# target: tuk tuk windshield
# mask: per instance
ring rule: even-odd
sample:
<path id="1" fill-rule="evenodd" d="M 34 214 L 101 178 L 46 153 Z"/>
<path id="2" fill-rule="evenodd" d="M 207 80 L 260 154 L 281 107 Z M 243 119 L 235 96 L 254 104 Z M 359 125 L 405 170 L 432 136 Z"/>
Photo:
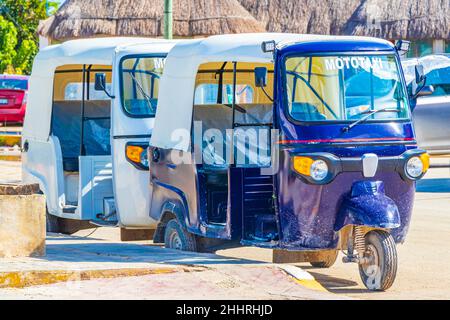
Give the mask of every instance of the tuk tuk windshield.
<path id="1" fill-rule="evenodd" d="M 291 57 L 286 60 L 286 85 L 288 112 L 294 120 L 303 121 L 355 121 L 378 109 L 386 109 L 370 116 L 368 120 L 406 119 L 409 115 L 407 107 L 407 96 L 401 82 L 397 63 L 394 55 L 361 55 L 355 56 L 336 55 L 332 56 L 313 56 Z"/>
<path id="2" fill-rule="evenodd" d="M 156 113 L 156 109 L 158 98 L 159 84 L 163 72 L 165 57 L 132 56 L 123 59 L 121 65 L 121 95 L 122 105 L 125 111 L 129 116 L 136 117 L 154 117 Z"/>

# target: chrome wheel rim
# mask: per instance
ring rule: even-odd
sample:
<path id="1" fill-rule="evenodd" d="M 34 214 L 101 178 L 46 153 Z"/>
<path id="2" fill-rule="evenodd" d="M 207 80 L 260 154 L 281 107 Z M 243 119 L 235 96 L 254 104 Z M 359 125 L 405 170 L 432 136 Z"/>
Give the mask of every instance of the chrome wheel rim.
<path id="1" fill-rule="evenodd" d="M 379 261 L 380 261 L 378 253 L 375 246 L 371 244 L 368 244 L 364 253 L 364 261 L 361 265 L 362 269 L 364 273 L 367 277 L 372 277 L 376 274 L 380 272 L 380 268 Z"/>
<path id="2" fill-rule="evenodd" d="M 177 232 L 172 232 L 170 236 L 170 247 L 174 249 L 181 250 L 182 250 L 182 243 L 181 239 L 178 234 Z"/>

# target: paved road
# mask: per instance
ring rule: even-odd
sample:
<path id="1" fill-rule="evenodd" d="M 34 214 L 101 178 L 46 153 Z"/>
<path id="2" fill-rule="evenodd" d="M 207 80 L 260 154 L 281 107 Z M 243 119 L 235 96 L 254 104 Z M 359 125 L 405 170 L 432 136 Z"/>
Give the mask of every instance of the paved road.
<path id="1" fill-rule="evenodd" d="M 361 283 L 357 266 L 352 264 L 342 264 L 340 255 L 336 264 L 331 269 L 319 269 L 313 268 L 307 264 L 298 264 L 309 272 L 323 285 L 331 292 L 356 298 L 367 299 L 450 299 L 450 168 L 442 168 L 440 169 L 431 169 L 418 185 L 412 221 L 406 242 L 398 246 L 399 266 L 397 277 L 393 287 L 389 291 L 377 293 L 367 291 Z M 270 251 L 260 249 L 242 248 L 220 252 L 224 255 L 266 261 L 270 260 L 271 255 Z M 442 164 L 449 163 L 448 159 L 433 160 Z"/>
<path id="2" fill-rule="evenodd" d="M 357 265 L 341 263 L 342 255 L 331 269 L 316 269 L 305 263 L 297 264 L 310 273 L 327 289 L 331 292 L 342 296 L 360 299 L 450 299 L 450 249 L 450 168 L 441 168 L 439 169 L 431 169 L 418 185 L 412 221 L 406 243 L 398 246 L 399 262 L 399 267 L 396 281 L 391 289 L 385 292 L 371 292 L 365 289 L 360 280 Z M 271 262 L 272 250 L 245 247 L 220 251 L 219 255 L 256 261 Z M 100 229 L 94 235 L 101 238 L 119 238 L 117 231 Z M 450 163 L 448 159 L 440 159 L 432 161 L 443 164 Z M 87 230 L 79 232 L 87 234 Z"/>
<path id="3" fill-rule="evenodd" d="M 406 243 L 398 247 L 399 257 L 399 268 L 396 282 L 388 292 L 375 293 L 366 291 L 360 282 L 357 265 L 343 264 L 340 260 L 330 269 L 316 269 L 304 264 L 299 265 L 315 276 L 317 280 L 331 292 L 344 296 L 366 299 L 450 299 L 450 252 L 449 248 L 450 238 L 450 168 L 441 168 L 439 169 L 431 169 L 424 179 L 418 184 L 413 218 Z M 240 248 L 217 252 L 225 256 L 248 259 L 256 261 L 271 261 L 271 251 L 257 248 Z M 11 180 L 20 175 L 17 172 L 20 167 L 16 164 L 8 165 L 8 163 L 0 162 L 0 178 Z M 104 229 L 99 229 L 91 236 L 99 238 L 113 238 L 118 239 L 118 230 Z M 92 285 L 90 290 L 94 290 L 95 284 L 106 285 L 104 280 L 91 280 Z M 227 269 L 228 277 L 233 277 L 233 266 Z M 432 162 L 450 163 L 450 159 L 439 159 Z M 146 276 L 142 280 L 148 282 L 153 276 Z M 80 232 L 81 235 L 87 234 L 91 231 L 85 230 Z M 57 284 L 55 288 L 56 292 L 62 293 Z M 139 284 L 139 278 L 132 283 Z M 122 281 L 117 280 L 117 285 L 121 285 Z M 87 281 L 86 286 L 91 286 Z M 172 289 L 168 289 L 168 295 Z M 255 294 L 254 298 L 260 297 Z"/>
<path id="4" fill-rule="evenodd" d="M 187 252 L 167 249 L 144 242 L 140 243 L 124 243 L 101 239 L 52 235 L 47 238 L 47 256 L 39 258 L 12 258 L 0 260 L 0 299 L 173 299 L 246 299 L 337 299 L 342 298 L 326 291 L 307 274 L 297 267 L 290 268 L 287 273 L 282 266 L 211 254 Z"/>

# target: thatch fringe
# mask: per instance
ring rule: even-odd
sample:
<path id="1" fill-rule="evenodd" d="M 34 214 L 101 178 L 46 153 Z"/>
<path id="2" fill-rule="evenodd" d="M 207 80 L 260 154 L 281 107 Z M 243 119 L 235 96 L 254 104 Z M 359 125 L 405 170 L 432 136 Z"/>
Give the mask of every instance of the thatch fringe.
<path id="1" fill-rule="evenodd" d="M 264 31 L 323 34 L 376 36 L 388 39 L 408 38 L 413 40 L 426 39 L 450 39 L 450 0 L 275 0 L 174 0 L 174 35 L 180 37 L 203 36 L 226 33 L 262 32 Z M 41 23 L 38 31 L 42 35 L 58 40 L 97 36 L 145 36 L 158 37 L 163 35 L 163 0 L 67 0 L 55 15 Z"/>
<path id="2" fill-rule="evenodd" d="M 374 36 L 390 39 L 408 38 L 413 40 L 428 39 L 450 39 L 450 0 L 319 0 L 239 0 L 242 5 L 257 18 L 257 20 L 262 22 L 268 31 L 283 32 Z"/>
<path id="3" fill-rule="evenodd" d="M 67 0 L 61 7 L 54 16 L 42 22 L 38 30 L 39 34 L 59 41 L 81 37 L 108 36 L 144 36 L 159 37 L 163 35 L 163 16 L 164 0 L 98 0 L 94 1 L 84 0 Z M 203 36 L 226 33 L 261 32 L 265 31 L 262 25 L 257 21 L 235 0 L 173 0 L 174 35 L 180 37 L 186 37 Z"/>
<path id="4" fill-rule="evenodd" d="M 417 40 L 424 39 L 450 39 L 450 0 L 392 0 L 388 1 L 378 0 L 362 1 L 360 5 L 350 18 L 343 32 L 356 35 L 365 35 L 376 36 L 391 39 L 397 39 L 404 38 Z"/>

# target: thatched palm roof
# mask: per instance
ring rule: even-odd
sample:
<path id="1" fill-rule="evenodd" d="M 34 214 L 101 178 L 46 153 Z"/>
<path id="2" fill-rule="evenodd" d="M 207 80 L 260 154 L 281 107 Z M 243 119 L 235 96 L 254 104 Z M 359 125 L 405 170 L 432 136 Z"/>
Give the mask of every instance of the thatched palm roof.
<path id="1" fill-rule="evenodd" d="M 382 0 L 368 0 L 360 2 L 362 3 L 350 18 L 344 32 L 356 35 L 363 35 L 378 36 L 390 39 L 450 39 L 450 0 L 392 0 L 388 1 Z"/>
<path id="2" fill-rule="evenodd" d="M 345 25 L 352 12 L 354 12 L 360 3 L 360 0 L 262 0 L 239 0 L 240 3 L 255 16 L 258 21 L 262 21 L 268 31 L 275 32 L 309 33 L 314 34 L 339 34 L 339 32 Z"/>
<path id="3" fill-rule="evenodd" d="M 375 36 L 390 39 L 406 38 L 411 39 L 450 39 L 450 0 L 319 0 L 238 0 L 257 20 L 262 22 L 268 31 L 281 32 L 352 35 L 360 35 Z"/>
<path id="4" fill-rule="evenodd" d="M 163 20 L 164 0 L 66 0 L 55 15 L 42 22 L 38 31 L 40 35 L 56 40 L 63 40 L 83 37 L 106 36 L 146 36 L 157 37 L 163 35 L 164 24 Z M 189 37 L 228 33 L 259 32 L 265 31 L 262 25 L 253 18 L 251 14 L 242 7 L 237 0 L 173 0 L 173 31 L 175 37 Z"/>

